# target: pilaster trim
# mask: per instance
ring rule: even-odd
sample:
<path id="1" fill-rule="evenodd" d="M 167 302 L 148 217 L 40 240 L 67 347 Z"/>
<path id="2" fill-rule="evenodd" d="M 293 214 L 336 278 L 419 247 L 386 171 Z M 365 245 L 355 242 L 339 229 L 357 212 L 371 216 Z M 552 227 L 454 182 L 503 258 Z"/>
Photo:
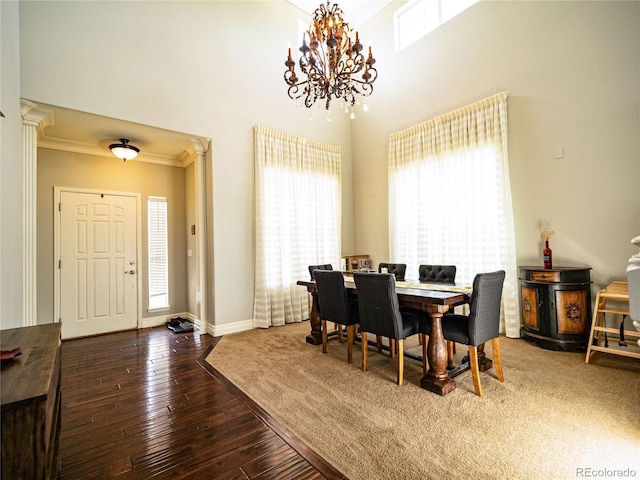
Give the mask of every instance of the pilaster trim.
<path id="1" fill-rule="evenodd" d="M 42 133 L 45 127 L 55 124 L 53 111 L 42 108 L 31 102 L 21 99 L 23 154 L 22 160 L 23 166 L 23 261 L 23 287 L 22 291 L 23 299 L 22 322 L 23 326 L 37 325 L 37 267 L 36 263 L 37 249 L 37 151 L 38 135 Z"/>
<path id="2" fill-rule="evenodd" d="M 206 232 L 207 228 L 206 219 L 206 170 L 205 166 L 206 156 L 210 143 L 210 139 L 198 139 L 192 138 L 184 148 L 187 153 L 196 162 L 195 175 L 196 207 L 196 226 L 197 224 L 196 248 L 197 290 L 196 295 L 197 302 L 196 309 L 196 314 L 200 320 L 200 324 L 198 329 L 201 335 L 206 334 L 208 329 L 207 301 L 208 297 L 207 276 L 207 263 Z"/>

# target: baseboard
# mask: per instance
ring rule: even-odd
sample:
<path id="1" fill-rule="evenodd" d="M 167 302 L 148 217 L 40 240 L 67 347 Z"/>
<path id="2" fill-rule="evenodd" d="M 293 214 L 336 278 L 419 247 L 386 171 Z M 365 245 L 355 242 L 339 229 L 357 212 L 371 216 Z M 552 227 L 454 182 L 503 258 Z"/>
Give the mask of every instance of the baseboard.
<path id="1" fill-rule="evenodd" d="M 250 318 L 250 320 L 240 321 L 222 325 L 208 325 L 211 332 L 212 336 L 216 337 L 225 335 L 244 331 L 253 329 L 253 322 Z"/>
<path id="2" fill-rule="evenodd" d="M 180 313 L 174 313 L 170 314 L 143 318 L 140 328 L 146 328 L 153 327 L 162 326 L 173 318 L 180 317 L 190 320 L 194 325 L 199 326 L 199 320 L 196 319 L 194 315 L 186 312 Z"/>
<path id="3" fill-rule="evenodd" d="M 253 329 L 253 320 L 246 320 L 228 324 L 220 325 L 215 325 L 207 324 L 203 334 L 209 334 L 215 337 L 231 334 Z M 141 328 L 145 328 L 162 326 L 173 318 L 180 317 L 187 319 L 193 323 L 196 331 L 199 331 L 201 322 L 195 315 L 186 312 L 165 315 L 143 318 Z"/>

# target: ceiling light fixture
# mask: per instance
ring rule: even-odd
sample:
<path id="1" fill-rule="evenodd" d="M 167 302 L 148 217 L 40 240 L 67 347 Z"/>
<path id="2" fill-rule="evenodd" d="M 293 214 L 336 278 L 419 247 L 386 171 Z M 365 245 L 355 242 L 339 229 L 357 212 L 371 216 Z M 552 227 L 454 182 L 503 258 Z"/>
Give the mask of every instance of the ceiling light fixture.
<path id="1" fill-rule="evenodd" d="M 109 145 L 111 152 L 117 157 L 121 159 L 125 162 L 134 158 L 137 156 L 140 150 L 136 147 L 129 144 L 129 140 L 124 138 L 119 138 L 121 143 L 117 143 Z"/>
<path id="2" fill-rule="evenodd" d="M 363 47 L 359 40 L 358 31 L 354 32 L 343 19 L 343 12 L 337 4 L 332 4 L 327 0 L 326 6 L 321 4 L 314 12 L 313 21 L 303 36 L 302 45 L 299 49 L 302 55 L 298 61 L 300 69 L 307 78 L 299 79 L 295 72 L 295 64 L 289 48 L 284 79 L 289 86 L 288 93 L 290 98 L 296 100 L 304 98 L 304 104 L 308 109 L 318 100 L 324 100 L 326 110 L 330 110 L 330 103 L 333 98 L 342 99 L 346 111 L 351 111 L 350 117 L 355 119 L 354 105 L 358 104 L 361 97 L 366 99 L 373 91 L 373 84 L 377 78 L 377 71 L 373 66 L 375 62 L 369 45 L 367 58 L 362 53 Z M 355 32 L 355 39 L 350 37 Z"/>

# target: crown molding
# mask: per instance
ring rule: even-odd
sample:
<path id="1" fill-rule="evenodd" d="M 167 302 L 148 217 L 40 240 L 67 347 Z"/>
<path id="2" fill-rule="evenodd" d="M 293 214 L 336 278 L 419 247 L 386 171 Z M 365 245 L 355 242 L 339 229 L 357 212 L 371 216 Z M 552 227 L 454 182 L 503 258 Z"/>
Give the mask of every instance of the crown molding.
<path id="1" fill-rule="evenodd" d="M 45 148 L 55 150 L 106 157 L 115 158 L 109 150 L 98 145 L 46 136 L 42 136 L 38 141 L 38 148 Z M 140 162 L 156 164 L 167 166 L 181 167 L 182 168 L 186 167 L 185 162 L 184 153 L 178 157 L 156 154 L 146 152 L 142 152 L 134 159 L 128 161 L 131 162 Z"/>

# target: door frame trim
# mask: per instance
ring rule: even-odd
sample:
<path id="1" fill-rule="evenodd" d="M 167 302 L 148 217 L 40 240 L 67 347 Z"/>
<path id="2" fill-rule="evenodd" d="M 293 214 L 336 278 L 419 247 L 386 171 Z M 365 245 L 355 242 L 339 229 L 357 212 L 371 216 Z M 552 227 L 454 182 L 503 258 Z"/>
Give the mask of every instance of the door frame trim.
<path id="1" fill-rule="evenodd" d="M 54 324 L 60 322 L 61 302 L 60 294 L 61 272 L 58 266 L 61 256 L 60 238 L 61 232 L 60 226 L 61 220 L 61 213 L 58 207 L 63 192 L 118 196 L 125 197 L 132 197 L 136 199 L 136 254 L 139 273 L 143 270 L 139 267 L 142 257 L 142 243 L 141 239 L 142 231 L 141 193 L 104 190 L 87 189 L 83 188 L 54 186 L 54 263 L 53 267 L 54 289 L 54 299 L 53 320 Z M 138 275 L 137 288 L 137 295 L 136 322 L 137 328 L 141 328 L 142 313 L 142 275 Z"/>

